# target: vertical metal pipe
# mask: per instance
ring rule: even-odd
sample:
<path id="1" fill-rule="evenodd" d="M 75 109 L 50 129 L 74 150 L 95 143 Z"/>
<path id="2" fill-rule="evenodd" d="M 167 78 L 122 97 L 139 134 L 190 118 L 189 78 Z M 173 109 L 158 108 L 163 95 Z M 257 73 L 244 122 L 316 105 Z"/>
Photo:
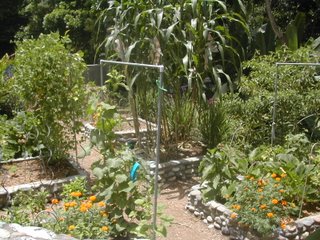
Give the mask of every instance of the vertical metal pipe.
<path id="1" fill-rule="evenodd" d="M 156 162 L 154 180 L 154 194 L 153 215 L 153 239 L 156 240 L 157 219 L 157 210 L 158 190 L 158 170 L 160 159 L 160 150 L 161 130 L 161 116 L 162 96 L 162 92 L 163 80 L 164 68 L 162 65 L 160 68 L 160 79 L 158 89 L 158 100 L 157 107 L 158 105 L 157 122 L 157 128 L 156 149 Z"/>
<path id="2" fill-rule="evenodd" d="M 273 145 L 275 140 L 275 136 L 276 118 L 276 108 L 277 100 L 277 96 L 278 86 L 277 88 L 279 75 L 278 72 L 278 63 L 276 63 L 276 77 L 274 81 L 274 99 L 272 115 L 272 123 L 271 140 L 271 145 Z"/>
<path id="3" fill-rule="evenodd" d="M 103 84 L 103 62 L 104 61 L 100 60 L 100 85 L 102 88 Z"/>

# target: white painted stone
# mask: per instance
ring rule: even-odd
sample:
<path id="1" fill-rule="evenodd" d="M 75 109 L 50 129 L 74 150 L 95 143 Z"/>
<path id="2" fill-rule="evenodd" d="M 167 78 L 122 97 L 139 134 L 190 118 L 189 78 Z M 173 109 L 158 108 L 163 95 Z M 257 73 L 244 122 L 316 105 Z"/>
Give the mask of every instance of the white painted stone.
<path id="1" fill-rule="evenodd" d="M 4 229 L 0 229 L 0 239 L 2 239 L 3 237 L 3 239 L 11 237 L 10 236 L 10 232 Z"/>

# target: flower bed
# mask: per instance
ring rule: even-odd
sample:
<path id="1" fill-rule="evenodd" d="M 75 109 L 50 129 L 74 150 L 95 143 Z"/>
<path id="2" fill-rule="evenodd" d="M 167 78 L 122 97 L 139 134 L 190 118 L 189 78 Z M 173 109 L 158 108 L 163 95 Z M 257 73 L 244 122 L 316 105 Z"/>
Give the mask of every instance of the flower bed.
<path id="1" fill-rule="evenodd" d="M 79 167 L 74 160 L 69 160 L 70 167 L 74 169 L 77 174 L 71 176 L 67 176 L 62 178 L 56 179 L 45 179 L 38 181 L 12 186 L 5 187 L 3 186 L 0 187 L 0 208 L 6 206 L 13 195 L 19 191 L 29 191 L 33 189 L 38 189 L 43 188 L 47 189 L 50 193 L 55 193 L 60 190 L 61 186 L 66 183 L 68 183 L 75 179 L 77 177 L 86 177 L 86 173 L 82 170 Z M 37 157 L 34 158 L 20 159 L 16 159 L 8 161 L 7 162 L 1 164 L 6 164 L 11 163 L 38 160 L 40 159 Z"/>
<path id="2" fill-rule="evenodd" d="M 196 185 L 192 187 L 192 190 L 188 196 L 188 201 L 186 208 L 196 217 L 203 220 L 204 223 L 208 224 L 208 228 L 213 228 L 221 230 L 222 234 L 226 235 L 230 237 L 230 239 L 237 240 L 243 239 L 250 240 L 258 240 L 262 238 L 255 235 L 256 234 L 248 229 L 249 228 L 245 226 L 240 224 L 233 218 L 233 212 L 225 206 L 215 201 L 209 201 L 205 202 L 202 197 L 201 192 L 202 187 L 204 186 Z M 320 227 L 320 214 L 312 216 L 299 219 L 294 222 L 289 224 L 283 229 L 279 228 L 274 234 L 267 239 L 291 240 L 292 239 L 306 239 L 310 234 Z"/>

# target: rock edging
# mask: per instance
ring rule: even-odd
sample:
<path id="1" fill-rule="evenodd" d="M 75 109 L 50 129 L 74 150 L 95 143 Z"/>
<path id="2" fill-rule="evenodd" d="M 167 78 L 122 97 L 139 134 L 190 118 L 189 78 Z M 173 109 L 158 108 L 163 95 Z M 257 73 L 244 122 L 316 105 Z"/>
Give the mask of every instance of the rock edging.
<path id="1" fill-rule="evenodd" d="M 200 219 L 209 226 L 207 228 L 214 228 L 221 231 L 223 235 L 229 236 L 230 240 L 261 240 L 261 238 L 255 235 L 243 227 L 240 227 L 236 221 L 231 219 L 232 211 L 223 205 L 217 202 L 213 201 L 206 202 L 202 199 L 201 190 L 203 187 L 199 185 L 196 185 L 192 187 L 191 191 L 188 196 L 188 200 L 187 204 L 185 208 L 190 212 L 196 217 Z M 284 230 L 278 228 L 274 235 L 275 236 L 271 236 L 267 239 L 290 240 L 301 240 L 305 239 L 312 233 L 320 227 L 320 213 L 319 215 L 311 216 L 296 220 L 293 224 L 288 224 Z"/>

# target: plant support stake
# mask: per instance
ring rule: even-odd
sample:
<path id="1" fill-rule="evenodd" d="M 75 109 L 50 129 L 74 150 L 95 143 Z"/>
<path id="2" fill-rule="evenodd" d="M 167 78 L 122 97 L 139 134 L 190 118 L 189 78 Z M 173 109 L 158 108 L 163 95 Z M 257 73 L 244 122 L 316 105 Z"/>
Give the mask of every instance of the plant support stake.
<path id="1" fill-rule="evenodd" d="M 100 77 L 101 77 L 100 81 L 101 85 L 103 81 L 103 68 L 102 63 L 110 64 L 123 65 L 140 67 L 153 68 L 159 69 L 160 79 L 156 82 L 158 87 L 158 95 L 157 106 L 158 110 L 157 117 L 157 125 L 156 148 L 156 160 L 154 186 L 154 192 L 153 213 L 153 217 L 152 221 L 153 225 L 153 239 L 156 240 L 157 218 L 157 211 L 158 189 L 158 171 L 160 159 L 160 151 L 161 129 L 161 116 L 162 96 L 162 92 L 166 90 L 163 88 L 163 84 L 164 66 L 162 65 L 156 65 L 146 64 L 127 62 L 107 60 L 100 60 Z"/>

